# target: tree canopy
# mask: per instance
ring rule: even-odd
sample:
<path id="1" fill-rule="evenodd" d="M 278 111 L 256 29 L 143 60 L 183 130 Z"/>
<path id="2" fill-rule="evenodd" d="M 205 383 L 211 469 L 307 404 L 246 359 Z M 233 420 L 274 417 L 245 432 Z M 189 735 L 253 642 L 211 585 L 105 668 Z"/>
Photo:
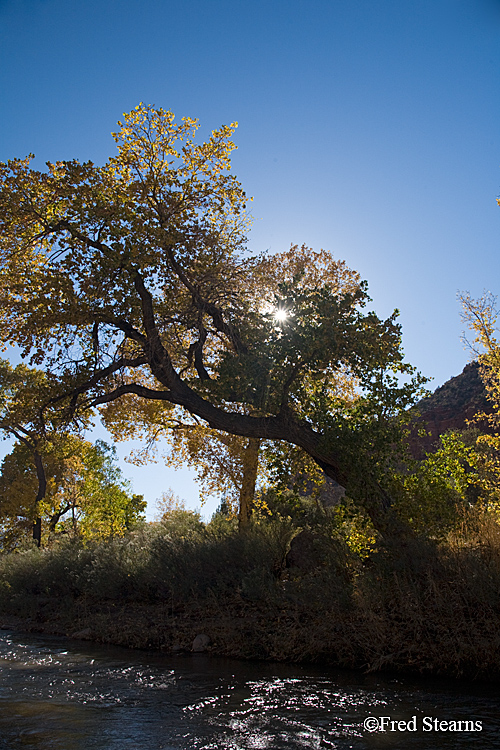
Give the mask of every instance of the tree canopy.
<path id="1" fill-rule="evenodd" d="M 462 318 L 474 336 L 472 342 L 466 342 L 479 363 L 479 370 L 485 389 L 490 408 L 489 413 L 478 413 L 474 421 L 483 429 L 484 433 L 477 436 L 476 447 L 479 451 L 477 459 L 482 477 L 482 487 L 488 499 L 488 505 L 498 513 L 500 508 L 500 343 L 498 322 L 499 314 L 496 297 L 490 292 L 486 292 L 480 297 L 474 300 L 469 293 L 460 293 L 459 298 L 462 304 Z"/>
<path id="2" fill-rule="evenodd" d="M 423 381 L 403 359 L 397 312 L 384 321 L 365 309 L 369 299 L 365 284 L 351 273 L 351 284 L 335 284 L 331 256 L 296 252 L 294 258 L 251 255 L 245 243 L 249 220 L 245 191 L 229 170 L 235 124 L 215 130 L 205 143 L 195 140 L 199 121 L 185 117 L 178 123 L 171 112 L 141 104 L 125 116 L 115 137 L 118 152 L 103 166 L 77 160 L 48 163 L 45 172 L 30 167 L 31 157 L 0 165 L 0 328 L 3 341 L 17 345 L 58 382 L 58 395 L 49 399 L 50 408 L 60 407 L 67 417 L 123 399 L 160 402 L 173 421 L 183 412 L 216 430 L 255 440 L 285 441 L 301 447 L 331 477 L 346 487 L 367 509 L 379 529 L 386 525 L 389 500 L 381 485 L 388 447 L 396 438 L 399 422 L 416 398 Z M 339 398 L 338 384 L 341 377 L 356 381 L 356 399 Z M 285 311 L 279 321 L 274 311 Z"/>
<path id="3" fill-rule="evenodd" d="M 18 442 L 4 459 L 0 467 L 0 549 L 12 549 L 20 543 L 34 519 L 38 516 L 43 522 L 43 538 L 45 542 L 61 533 L 84 539 L 108 538 L 119 535 L 132 528 L 142 519 L 146 503 L 141 496 L 133 494 L 128 482 L 123 478 L 117 465 L 114 450 L 104 442 L 98 440 L 95 445 L 80 437 L 66 433 L 55 433 L 44 442 L 41 454 L 46 480 L 44 496 L 35 504 L 34 500 L 39 486 L 32 450 L 27 443 Z"/>

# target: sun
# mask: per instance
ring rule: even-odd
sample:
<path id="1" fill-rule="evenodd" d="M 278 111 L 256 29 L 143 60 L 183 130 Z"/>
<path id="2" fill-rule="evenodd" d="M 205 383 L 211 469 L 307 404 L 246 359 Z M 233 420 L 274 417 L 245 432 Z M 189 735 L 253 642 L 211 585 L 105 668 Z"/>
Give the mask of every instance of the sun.
<path id="1" fill-rule="evenodd" d="M 287 319 L 289 315 L 287 311 L 283 309 L 277 309 L 273 314 L 274 319 L 278 322 L 283 322 Z"/>

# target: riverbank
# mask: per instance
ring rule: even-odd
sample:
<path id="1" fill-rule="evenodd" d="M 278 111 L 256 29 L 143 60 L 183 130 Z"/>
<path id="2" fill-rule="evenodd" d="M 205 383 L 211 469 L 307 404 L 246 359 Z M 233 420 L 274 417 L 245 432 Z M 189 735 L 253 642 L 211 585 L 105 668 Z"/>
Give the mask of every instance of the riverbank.
<path id="1" fill-rule="evenodd" d="M 174 653 L 202 650 L 215 656 L 319 664 L 355 669 L 498 681 L 500 671 L 500 557 L 494 544 L 452 550 L 421 546 L 378 555 L 356 567 L 344 559 L 340 567 L 338 545 L 322 551 L 324 562 L 310 569 L 276 567 L 277 540 L 256 533 L 243 540 L 234 537 L 210 541 L 210 553 L 203 559 L 202 546 L 184 542 L 172 557 L 172 539 L 152 547 L 169 551 L 169 565 L 137 536 L 88 549 L 76 546 L 9 555 L 1 564 L 0 627 L 67 636 L 107 644 Z M 174 565 L 184 564 L 183 576 Z"/>
<path id="2" fill-rule="evenodd" d="M 214 598 L 202 604 L 192 601 L 173 610 L 168 604 L 98 602 L 80 598 L 71 603 L 48 597 L 35 597 L 32 602 L 30 617 L 21 617 L 11 614 L 0 614 L 0 628 L 67 636 L 77 639 L 141 649 L 155 649 L 169 653 L 200 651 L 216 656 L 294 662 L 314 662 L 347 667 L 370 667 L 359 660 L 352 635 L 350 618 L 338 618 L 334 624 L 330 617 L 318 619 L 315 612 L 306 613 L 301 607 L 279 608 L 267 602 L 245 602 L 238 593 L 229 601 L 219 602 Z M 197 647 L 195 641 L 199 635 L 206 636 L 202 645 Z"/>
<path id="3" fill-rule="evenodd" d="M 498 620 L 486 622 L 484 617 L 475 616 L 466 623 L 462 620 L 454 630 L 429 620 L 417 631 L 413 623 L 400 616 L 385 620 L 368 615 L 355 617 L 352 612 L 325 618 L 323 613 L 284 610 L 271 612 L 264 606 L 236 602 L 202 607 L 190 605 L 174 613 L 166 605 L 158 605 L 75 602 L 72 607 L 62 606 L 60 601 L 43 597 L 34 604 L 32 617 L 0 614 L 0 629 L 67 636 L 71 638 L 138 649 L 155 649 L 165 653 L 186 653 L 202 651 L 210 655 L 245 659 L 297 663 L 310 663 L 368 671 L 498 681 L 500 677 Z"/>

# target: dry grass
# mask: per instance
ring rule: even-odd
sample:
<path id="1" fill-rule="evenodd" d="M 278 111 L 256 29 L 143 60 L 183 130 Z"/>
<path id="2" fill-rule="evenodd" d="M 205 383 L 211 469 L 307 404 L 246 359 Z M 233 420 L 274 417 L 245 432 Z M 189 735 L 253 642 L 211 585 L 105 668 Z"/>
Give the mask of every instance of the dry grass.
<path id="1" fill-rule="evenodd" d="M 284 556 L 293 528 L 265 525 L 242 537 L 228 529 L 210 529 L 187 519 L 177 519 L 177 527 L 147 530 L 124 539 L 85 548 L 76 545 L 9 555 L 0 558 L 0 611 L 6 624 L 13 615 L 23 618 L 24 628 L 69 634 L 86 629 L 93 640 L 130 646 L 189 650 L 196 634 L 203 632 L 210 636 L 212 653 L 237 657 L 319 662 L 373 670 L 392 670 L 447 676 L 496 679 L 500 673 L 500 528 L 493 516 L 470 512 L 463 520 L 462 527 L 440 546 L 424 540 L 412 540 L 390 549 L 381 548 L 366 561 L 356 560 L 334 540 L 323 539 L 324 561 L 318 568 L 304 572 L 284 569 Z"/>

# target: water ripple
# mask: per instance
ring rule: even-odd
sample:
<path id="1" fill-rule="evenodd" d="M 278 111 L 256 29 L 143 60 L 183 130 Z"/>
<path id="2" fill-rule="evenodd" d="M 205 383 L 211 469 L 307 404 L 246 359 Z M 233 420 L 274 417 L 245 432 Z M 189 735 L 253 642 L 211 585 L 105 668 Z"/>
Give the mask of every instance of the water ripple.
<path id="1" fill-rule="evenodd" d="M 154 750 L 295 750 L 397 748 L 466 750 L 473 738 L 476 750 L 500 747 L 500 715 L 494 688 L 439 681 L 396 680 L 326 669 L 214 659 L 200 655 L 168 657 L 153 653 L 84 644 L 70 644 L 63 639 L 3 632 L 0 636 L 0 750 L 30 747 L 40 750 L 122 750 L 142 748 Z M 413 715 L 461 720 L 482 719 L 485 731 L 479 733 L 401 733 L 367 734 L 363 729 L 363 718 L 382 715 L 407 720 Z"/>

